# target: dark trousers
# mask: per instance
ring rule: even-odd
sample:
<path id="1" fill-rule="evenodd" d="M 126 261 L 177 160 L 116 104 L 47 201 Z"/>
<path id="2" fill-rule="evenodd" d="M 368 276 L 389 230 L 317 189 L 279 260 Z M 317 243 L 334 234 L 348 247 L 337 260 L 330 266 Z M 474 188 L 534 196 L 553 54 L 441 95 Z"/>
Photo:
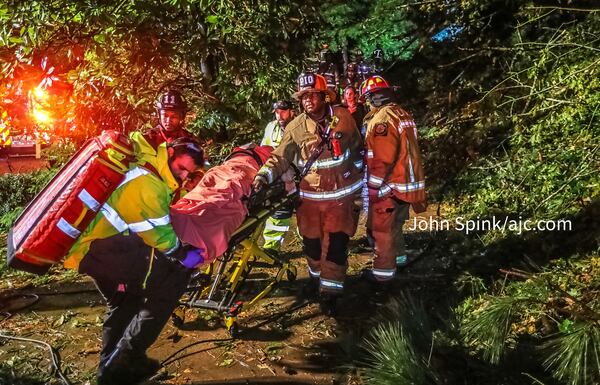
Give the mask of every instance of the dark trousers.
<path id="1" fill-rule="evenodd" d="M 129 351 L 133 355 L 144 355 L 148 347 L 155 341 L 186 288 L 192 270 L 185 268 L 178 262 L 174 262 L 155 251 L 150 269 L 152 250 L 136 235 L 125 236 L 120 235 L 94 241 L 87 255 L 81 262 L 79 271 L 91 276 L 107 303 L 108 309 L 102 332 L 102 348 L 100 356 L 101 366 L 116 349 Z"/>

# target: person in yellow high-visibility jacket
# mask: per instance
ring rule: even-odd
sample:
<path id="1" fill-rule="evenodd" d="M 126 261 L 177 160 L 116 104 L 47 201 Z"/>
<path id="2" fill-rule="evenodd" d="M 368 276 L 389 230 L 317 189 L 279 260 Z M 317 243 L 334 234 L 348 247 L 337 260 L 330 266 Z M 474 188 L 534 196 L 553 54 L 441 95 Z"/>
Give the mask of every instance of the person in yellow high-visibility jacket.
<path id="1" fill-rule="evenodd" d="M 170 222 L 169 209 L 174 193 L 181 182 L 203 162 L 203 152 L 196 142 L 183 138 L 169 143 L 162 143 L 156 150 L 155 156 L 138 152 L 140 164 L 133 167 L 125 174 L 125 178 L 102 206 L 97 215 L 70 250 L 64 263 L 65 267 L 90 275 L 107 302 L 108 312 L 103 326 L 102 345 L 98 375 L 98 385 L 132 384 L 142 380 L 159 369 L 158 362 L 147 357 L 145 352 L 158 336 L 186 287 L 192 268 L 203 262 L 199 250 L 188 250 L 182 247 Z"/>
<path id="2" fill-rule="evenodd" d="M 267 250 L 279 251 L 284 240 L 285 235 L 289 229 L 291 222 L 291 218 L 293 211 L 293 207 L 289 206 L 277 211 L 266 221 L 265 228 L 263 233 L 264 243 L 263 248 Z M 261 144 L 275 148 L 281 143 L 286 126 L 295 116 L 295 112 L 290 102 L 286 100 L 281 100 L 274 103 L 272 111 L 275 115 L 275 119 L 267 125 Z"/>

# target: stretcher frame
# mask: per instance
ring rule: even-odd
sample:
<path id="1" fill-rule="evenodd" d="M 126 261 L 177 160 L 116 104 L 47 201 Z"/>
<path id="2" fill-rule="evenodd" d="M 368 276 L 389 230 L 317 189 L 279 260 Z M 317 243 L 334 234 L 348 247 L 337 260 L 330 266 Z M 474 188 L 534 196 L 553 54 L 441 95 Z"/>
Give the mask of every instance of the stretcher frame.
<path id="1" fill-rule="evenodd" d="M 184 323 L 186 310 L 191 308 L 206 309 L 215 311 L 223 316 L 224 324 L 229 334 L 234 338 L 238 336 L 240 330 L 237 317 L 241 312 L 250 308 L 267 295 L 285 278 L 292 283 L 297 277 L 297 268 L 293 264 L 267 252 L 260 247 L 258 243 L 262 236 L 265 220 L 276 211 L 295 203 L 297 199 L 297 192 L 288 194 L 283 183 L 279 182 L 272 185 L 249 198 L 248 206 L 252 208 L 250 213 L 242 224 L 231 237 L 227 251 L 204 271 L 196 273 L 192 278 L 186 292 L 180 301 L 180 305 L 172 315 L 172 322 L 179 327 Z M 253 267 L 278 268 L 277 274 L 268 280 L 267 286 L 252 298 L 246 301 L 237 299 Z"/>

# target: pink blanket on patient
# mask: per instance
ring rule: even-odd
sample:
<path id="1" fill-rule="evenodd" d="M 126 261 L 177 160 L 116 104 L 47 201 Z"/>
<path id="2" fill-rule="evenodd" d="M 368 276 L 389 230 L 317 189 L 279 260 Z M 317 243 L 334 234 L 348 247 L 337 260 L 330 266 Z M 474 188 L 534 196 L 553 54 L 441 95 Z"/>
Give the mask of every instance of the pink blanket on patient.
<path id="1" fill-rule="evenodd" d="M 198 184 L 180 200 L 171 206 L 171 219 L 174 229 L 181 241 L 204 250 L 205 263 L 210 262 L 221 255 L 227 250 L 229 240 L 233 234 L 243 222 L 248 212 L 246 205 L 241 199 L 250 195 L 252 182 L 260 167 L 254 157 L 243 152 L 239 152 L 221 165 L 214 167 L 207 171 Z M 254 151 L 264 163 L 273 149 L 269 146 L 255 146 Z"/>

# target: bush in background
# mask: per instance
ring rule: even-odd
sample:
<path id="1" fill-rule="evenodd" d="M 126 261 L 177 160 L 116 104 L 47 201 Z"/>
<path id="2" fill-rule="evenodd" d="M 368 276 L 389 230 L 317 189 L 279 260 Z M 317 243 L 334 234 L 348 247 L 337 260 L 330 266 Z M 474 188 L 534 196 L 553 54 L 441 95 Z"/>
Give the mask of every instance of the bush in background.
<path id="1" fill-rule="evenodd" d="M 0 176 L 0 232 L 8 232 L 14 221 L 23 209 L 49 181 L 57 171 L 57 169 L 51 169 L 49 170 L 42 170 L 30 173 L 20 174 L 5 174 Z"/>

